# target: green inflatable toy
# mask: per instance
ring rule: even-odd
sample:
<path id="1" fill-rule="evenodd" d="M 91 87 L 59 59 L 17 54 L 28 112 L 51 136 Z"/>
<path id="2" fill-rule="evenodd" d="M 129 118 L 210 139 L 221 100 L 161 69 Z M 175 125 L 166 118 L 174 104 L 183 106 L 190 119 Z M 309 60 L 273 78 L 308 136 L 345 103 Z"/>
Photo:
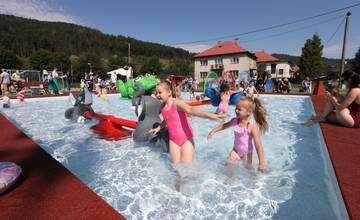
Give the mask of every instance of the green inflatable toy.
<path id="1" fill-rule="evenodd" d="M 121 97 L 130 99 L 133 98 L 134 95 L 136 91 L 135 85 L 135 81 L 134 79 L 130 79 L 132 80 L 128 80 L 125 84 L 123 81 L 119 80 L 117 82 L 117 86 L 118 90 L 121 94 Z M 152 91 L 156 86 L 158 82 L 155 76 L 142 76 L 140 80 L 139 81 L 144 88 L 146 93 L 150 94 Z"/>

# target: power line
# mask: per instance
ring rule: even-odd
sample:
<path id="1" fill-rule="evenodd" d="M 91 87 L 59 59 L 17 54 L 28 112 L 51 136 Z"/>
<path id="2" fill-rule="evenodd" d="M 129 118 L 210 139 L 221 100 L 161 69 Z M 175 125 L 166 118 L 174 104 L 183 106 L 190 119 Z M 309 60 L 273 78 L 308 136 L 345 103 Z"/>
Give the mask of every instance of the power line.
<path id="1" fill-rule="evenodd" d="M 355 7 L 360 6 L 360 2 L 349 6 L 338 9 L 333 10 L 322 13 L 312 16 L 307 17 L 289 22 L 284 23 L 271 26 L 253 30 L 251 31 L 235 34 L 218 37 L 205 39 L 203 40 L 191 41 L 179 43 L 169 44 L 172 46 L 184 44 L 191 44 L 205 42 L 219 40 L 226 38 L 231 38 L 246 35 L 264 31 L 274 29 L 285 26 L 309 20 L 327 15 L 335 13 L 341 11 L 349 9 Z"/>
<path id="2" fill-rule="evenodd" d="M 335 31 L 328 40 L 325 45 L 329 45 L 328 44 L 333 38 L 339 30 L 341 26 L 346 18 L 345 16 L 341 21 L 337 27 Z"/>
<path id="3" fill-rule="evenodd" d="M 269 35 L 264 37 L 253 39 L 241 41 L 243 43 L 251 42 L 255 41 L 262 40 L 274 37 L 279 36 L 290 33 L 295 32 L 302 30 L 311 28 L 320 24 L 322 24 L 330 22 L 334 20 L 336 20 L 340 18 L 343 18 L 343 15 L 335 17 L 322 21 L 309 25 L 300 27 L 295 29 L 291 29 L 291 30 L 275 34 Z M 343 22 L 343 19 L 342 20 Z"/>

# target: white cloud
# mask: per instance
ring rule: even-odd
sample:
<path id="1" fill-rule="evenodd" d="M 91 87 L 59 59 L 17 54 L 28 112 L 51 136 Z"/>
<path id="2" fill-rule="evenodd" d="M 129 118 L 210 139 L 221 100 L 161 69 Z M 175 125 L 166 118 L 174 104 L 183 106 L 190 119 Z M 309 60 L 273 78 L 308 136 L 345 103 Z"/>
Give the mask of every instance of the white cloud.
<path id="1" fill-rule="evenodd" d="M 43 0 L 0 0 L 0 13 L 5 14 L 17 16 L 26 18 L 30 18 L 43 21 L 57 21 L 69 23 L 81 24 L 78 18 L 67 14 L 61 6 L 55 6 L 55 4 L 51 4 L 51 2 Z"/>
<path id="2" fill-rule="evenodd" d="M 328 46 L 323 49 L 323 56 L 328 57 L 339 57 L 341 56 L 342 48 L 342 44 L 340 43 L 336 44 L 333 45 L 329 46 Z M 348 47 L 346 48 L 349 48 L 349 44 Z"/>
<path id="3" fill-rule="evenodd" d="M 181 48 L 190 52 L 194 53 L 198 53 L 210 48 L 212 47 L 210 45 L 202 44 L 182 44 L 180 45 L 176 45 L 175 47 Z"/>
<path id="4" fill-rule="evenodd" d="M 342 53 L 342 43 L 338 43 L 324 48 L 323 51 L 323 53 L 324 57 L 335 58 L 340 58 Z M 358 39 L 357 41 L 352 40 L 354 41 L 348 41 L 346 48 L 346 58 L 353 58 L 354 55 L 359 47 Z"/>

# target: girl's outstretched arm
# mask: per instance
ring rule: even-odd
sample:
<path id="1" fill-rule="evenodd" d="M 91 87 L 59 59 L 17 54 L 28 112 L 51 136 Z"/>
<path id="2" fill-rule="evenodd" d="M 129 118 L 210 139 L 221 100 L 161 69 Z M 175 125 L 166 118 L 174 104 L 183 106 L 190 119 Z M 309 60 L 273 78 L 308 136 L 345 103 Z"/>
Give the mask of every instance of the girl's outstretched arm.
<path id="1" fill-rule="evenodd" d="M 225 117 L 223 115 L 219 115 L 207 112 L 203 110 L 189 105 L 183 101 L 178 99 L 175 102 L 177 109 L 181 110 L 191 115 L 199 117 L 206 118 L 213 120 L 220 120 Z"/>
<path id="2" fill-rule="evenodd" d="M 259 163 L 258 170 L 262 172 L 266 171 L 266 169 L 264 157 L 263 147 L 261 142 L 260 133 L 257 125 L 255 124 L 253 124 L 251 130 L 252 136 L 253 134 L 254 142 L 255 146 L 259 161 Z"/>
<path id="3" fill-rule="evenodd" d="M 231 127 L 232 123 L 231 119 L 230 121 L 227 122 L 218 126 L 213 129 L 208 133 L 207 138 L 210 139 L 216 132 L 224 130 L 230 127 Z"/>

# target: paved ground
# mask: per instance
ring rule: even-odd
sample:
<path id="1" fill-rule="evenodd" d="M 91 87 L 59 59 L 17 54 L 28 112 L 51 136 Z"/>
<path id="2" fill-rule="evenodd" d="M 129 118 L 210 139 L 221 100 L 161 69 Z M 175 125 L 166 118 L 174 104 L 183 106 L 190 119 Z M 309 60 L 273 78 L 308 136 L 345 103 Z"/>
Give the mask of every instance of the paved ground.
<path id="1" fill-rule="evenodd" d="M 321 123 L 321 127 L 325 140 L 339 184 L 349 215 L 351 219 L 360 219 L 360 147 L 360 129 L 348 128 L 338 126 L 325 123 Z M 312 100 L 316 111 L 318 112 L 322 110 L 325 105 L 325 98 L 320 96 L 312 96 Z"/>
<path id="2" fill-rule="evenodd" d="M 48 154 L 40 147 L 28 137 L 24 134 L 2 115 L 0 113 L 0 161 L 10 161 L 19 164 L 23 169 L 23 174 L 15 186 L 11 190 L 0 196 L 0 220 L 34 219 L 38 220 L 61 219 L 125 219 L 115 210 L 84 184 L 80 180 Z"/>

